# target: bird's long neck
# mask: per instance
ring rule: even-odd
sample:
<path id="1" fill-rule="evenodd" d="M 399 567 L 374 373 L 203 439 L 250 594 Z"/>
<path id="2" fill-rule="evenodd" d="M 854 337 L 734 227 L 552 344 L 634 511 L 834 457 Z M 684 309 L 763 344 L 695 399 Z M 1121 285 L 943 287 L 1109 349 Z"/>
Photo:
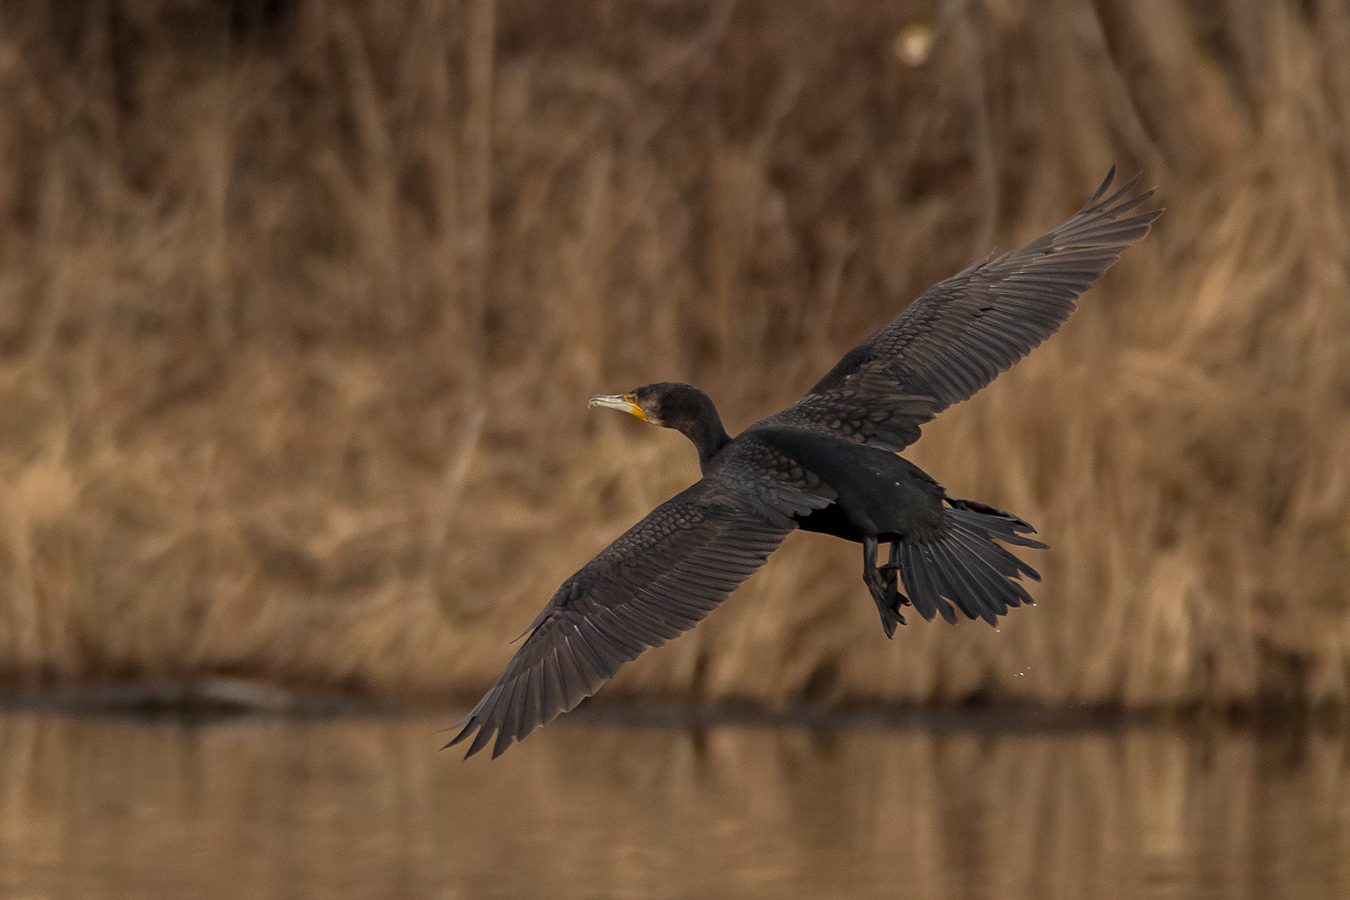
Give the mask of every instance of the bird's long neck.
<path id="1" fill-rule="evenodd" d="M 731 440 L 712 401 L 701 392 L 697 392 L 700 409 L 697 415 L 683 416 L 670 424 L 690 439 L 698 451 L 701 470 L 706 474 L 714 458 Z"/>
<path id="2" fill-rule="evenodd" d="M 701 470 L 706 475 L 714 457 L 718 453 L 732 440 L 714 411 L 714 418 L 696 433 L 689 431 L 683 431 L 695 445 L 698 450 Z"/>

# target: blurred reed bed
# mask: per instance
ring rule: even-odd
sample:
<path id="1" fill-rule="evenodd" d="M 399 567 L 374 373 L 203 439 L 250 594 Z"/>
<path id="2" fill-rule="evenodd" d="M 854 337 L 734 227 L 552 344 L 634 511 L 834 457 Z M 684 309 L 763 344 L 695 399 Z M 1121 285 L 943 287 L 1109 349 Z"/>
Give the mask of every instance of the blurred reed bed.
<path id="1" fill-rule="evenodd" d="M 1350 685 L 1350 303 L 1350 170 L 1344 139 L 1350 105 L 1350 15 L 1337 3 L 1212 4 L 1177 0 L 923 3 L 751 2 L 541 3 L 149 0 L 72 6 L 38 2 L 0 10 L 0 656 L 6 682 L 30 685 L 239 676 L 288 686 L 429 697 L 469 696 L 488 682 L 554 587 L 630 523 L 697 476 L 681 437 L 585 410 L 585 398 L 655 380 L 692 380 L 713 395 L 733 431 L 794 399 L 851 346 L 933 281 L 1057 224 L 1084 201 L 1113 162 L 1159 186 L 1160 226 L 1093 290 L 1063 332 L 980 395 L 933 422 L 912 455 L 954 493 L 1010 508 L 1041 529 L 1039 607 L 1014 613 L 1000 628 L 916 623 L 884 641 L 859 578 L 856 546 L 797 535 L 705 626 L 626 669 L 608 695 L 932 703 L 1001 701 L 1171 707 L 1266 703 L 1344 704 Z"/>

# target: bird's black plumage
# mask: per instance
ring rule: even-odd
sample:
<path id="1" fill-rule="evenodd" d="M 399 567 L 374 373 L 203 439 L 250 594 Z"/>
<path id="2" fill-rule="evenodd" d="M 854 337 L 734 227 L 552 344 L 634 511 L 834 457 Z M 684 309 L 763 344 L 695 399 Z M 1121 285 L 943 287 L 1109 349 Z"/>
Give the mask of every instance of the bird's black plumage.
<path id="1" fill-rule="evenodd" d="M 793 528 L 833 535 L 863 544 L 863 576 L 889 637 L 903 620 L 900 607 L 911 604 L 926 619 L 956 620 L 956 612 L 993 623 L 1010 608 L 1033 602 L 1019 578 L 1040 579 L 1035 571 L 1001 544 L 1043 548 L 1028 522 L 984 504 L 950 497 L 936 481 L 897 454 L 920 437 L 920 426 L 946 407 L 971 396 L 1056 331 L 1075 308 L 1075 301 L 1131 244 L 1144 236 L 1160 211 L 1136 212 L 1153 191 L 1132 195 L 1135 179 L 1107 197 L 1114 169 L 1088 204 L 1061 226 L 1017 249 L 964 271 L 930 288 L 838 363 L 798 403 L 729 438 L 709 397 L 689 385 L 666 383 L 643 386 L 626 395 L 594 397 L 591 404 L 612 407 L 684 433 L 698 449 L 703 479 L 648 514 L 561 586 L 532 625 L 527 638 L 496 683 L 468 715 L 449 746 L 471 739 L 467 756 L 493 745 L 493 756 L 593 693 L 624 663 L 693 627 L 759 567 Z M 881 543 L 890 543 L 888 562 L 877 565 Z"/>

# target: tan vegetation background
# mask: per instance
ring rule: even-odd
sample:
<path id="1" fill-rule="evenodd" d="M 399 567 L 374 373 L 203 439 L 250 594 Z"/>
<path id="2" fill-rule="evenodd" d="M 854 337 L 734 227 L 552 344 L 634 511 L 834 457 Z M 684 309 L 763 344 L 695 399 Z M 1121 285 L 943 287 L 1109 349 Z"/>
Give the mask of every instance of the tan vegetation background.
<path id="1" fill-rule="evenodd" d="M 1030 554 L 1045 577 L 1036 608 L 1014 612 L 1000 627 L 915 622 L 887 642 L 861 581 L 858 547 L 812 535 L 794 535 L 763 571 L 699 629 L 628 667 L 605 695 L 935 702 L 974 700 L 1181 706 L 1280 701 L 1344 704 L 1350 685 L 1350 149 L 1350 13 L 1342 3 L 1181 0 L 878 2 L 827 0 L 501 0 L 238 0 L 6 3 L 0 18 L 0 669 L 13 687 L 232 677 L 289 687 L 467 700 L 501 670 L 515 638 L 564 578 L 648 509 L 698 475 L 684 438 L 585 408 L 586 397 L 664 379 L 690 380 L 710 391 L 732 431 L 792 401 L 840 355 L 925 287 L 976 259 L 1042 233 L 1081 205 L 1113 162 L 1159 186 L 1162 221 L 1091 293 L 1064 331 L 978 397 L 943 414 L 911 455 L 954 493 L 1007 507 L 1034 523 L 1053 550 Z"/>

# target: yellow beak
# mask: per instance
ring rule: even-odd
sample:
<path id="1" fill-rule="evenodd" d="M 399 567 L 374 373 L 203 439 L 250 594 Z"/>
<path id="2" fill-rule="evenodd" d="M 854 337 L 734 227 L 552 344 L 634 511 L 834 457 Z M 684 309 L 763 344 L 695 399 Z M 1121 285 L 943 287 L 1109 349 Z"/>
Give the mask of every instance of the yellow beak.
<path id="1" fill-rule="evenodd" d="M 591 398 L 588 403 L 588 407 L 603 407 L 626 412 L 642 420 L 647 421 L 645 414 L 635 401 L 634 397 L 631 393 L 623 395 L 597 395 Z"/>

